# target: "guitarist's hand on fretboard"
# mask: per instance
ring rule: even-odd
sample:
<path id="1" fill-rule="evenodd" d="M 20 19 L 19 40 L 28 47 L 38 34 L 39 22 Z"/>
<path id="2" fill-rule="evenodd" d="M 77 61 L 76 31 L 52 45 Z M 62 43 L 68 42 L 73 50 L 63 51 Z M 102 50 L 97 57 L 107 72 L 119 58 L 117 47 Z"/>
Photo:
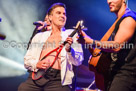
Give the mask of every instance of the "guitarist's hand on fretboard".
<path id="1" fill-rule="evenodd" d="M 73 43 L 73 41 L 72 37 L 69 37 L 66 39 L 67 43 L 65 46 L 66 51 L 69 52 L 70 52 L 72 43 Z"/>
<path id="2" fill-rule="evenodd" d="M 86 44 L 84 43 L 90 44 L 91 43 L 91 39 L 84 31 L 80 31 L 79 34 L 79 36 L 77 36 L 77 41 L 82 44 Z"/>
<path id="3" fill-rule="evenodd" d="M 77 37 L 77 42 L 83 44 L 85 44 L 85 41 L 83 36 L 79 35 Z"/>

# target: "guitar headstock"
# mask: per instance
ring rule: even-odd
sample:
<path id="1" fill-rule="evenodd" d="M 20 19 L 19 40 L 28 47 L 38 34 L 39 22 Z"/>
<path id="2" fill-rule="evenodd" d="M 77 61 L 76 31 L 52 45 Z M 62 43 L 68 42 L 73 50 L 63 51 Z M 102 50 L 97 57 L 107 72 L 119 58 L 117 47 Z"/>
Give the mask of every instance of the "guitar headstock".
<path id="1" fill-rule="evenodd" d="M 77 22 L 76 27 L 72 27 L 76 30 L 82 30 L 86 31 L 87 29 L 83 24 L 83 20 L 81 20 Z"/>
<path id="2" fill-rule="evenodd" d="M 78 21 L 76 27 L 72 27 L 74 28 L 74 31 L 68 36 L 73 37 L 76 33 L 76 32 L 80 33 L 78 32 L 82 30 L 86 30 L 88 29 L 83 26 L 83 21 L 81 20 L 82 21 Z"/>

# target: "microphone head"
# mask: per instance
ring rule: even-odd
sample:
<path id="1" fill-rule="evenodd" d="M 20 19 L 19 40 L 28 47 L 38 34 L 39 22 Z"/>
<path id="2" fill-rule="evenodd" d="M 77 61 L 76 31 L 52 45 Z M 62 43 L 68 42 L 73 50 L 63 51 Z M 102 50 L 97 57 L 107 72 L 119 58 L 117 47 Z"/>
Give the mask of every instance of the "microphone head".
<path id="1" fill-rule="evenodd" d="M 48 26 L 47 25 L 44 21 L 43 24 L 39 22 L 33 22 L 33 26 L 34 25 L 38 26 L 36 25 L 41 26 L 43 26 L 44 23 L 44 26 Z"/>
<path id="2" fill-rule="evenodd" d="M 33 22 L 33 26 L 34 25 L 42 26 L 42 24 L 38 22 Z"/>

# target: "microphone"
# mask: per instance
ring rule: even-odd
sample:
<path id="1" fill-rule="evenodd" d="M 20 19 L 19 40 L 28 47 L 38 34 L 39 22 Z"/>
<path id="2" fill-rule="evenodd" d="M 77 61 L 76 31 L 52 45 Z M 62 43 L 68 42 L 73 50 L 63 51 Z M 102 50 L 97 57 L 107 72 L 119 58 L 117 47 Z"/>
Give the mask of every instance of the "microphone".
<path id="1" fill-rule="evenodd" d="M 0 34 L 0 39 L 3 40 L 7 37 L 6 36 L 2 34 Z"/>
<path id="2" fill-rule="evenodd" d="M 38 26 L 36 25 L 40 26 L 43 26 L 43 24 L 37 21 L 38 22 L 32 22 L 34 23 L 32 24 Z M 48 25 L 44 22 L 43 21 L 45 27 L 46 26 Z"/>

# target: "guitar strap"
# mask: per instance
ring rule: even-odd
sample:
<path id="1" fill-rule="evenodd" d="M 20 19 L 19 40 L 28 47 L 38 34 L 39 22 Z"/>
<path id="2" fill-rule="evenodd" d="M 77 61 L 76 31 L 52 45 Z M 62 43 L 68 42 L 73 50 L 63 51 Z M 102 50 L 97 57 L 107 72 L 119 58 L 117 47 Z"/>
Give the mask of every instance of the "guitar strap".
<path id="1" fill-rule="evenodd" d="M 120 24 L 124 18 L 125 18 L 127 17 L 122 17 L 116 24 L 113 32 L 115 32 L 115 35 L 118 29 Z"/>
<path id="2" fill-rule="evenodd" d="M 105 34 L 100 41 L 107 41 L 110 37 L 116 27 L 116 24 L 120 22 L 121 22 L 122 18 L 120 18 L 124 15 L 125 11 L 121 13 L 121 16 L 120 14 L 114 23 Z M 92 54 L 92 52 L 95 53 L 91 55 L 96 56 L 100 54 L 101 50 L 96 48 L 93 50 L 89 48 L 89 49 Z"/>
<path id="3" fill-rule="evenodd" d="M 122 18 L 120 18 L 124 15 L 125 11 L 116 19 L 116 21 L 114 23 L 106 33 L 102 38 L 101 41 L 107 41 L 110 37 L 112 33 L 116 27 L 115 27 L 117 23 L 121 22 Z"/>

